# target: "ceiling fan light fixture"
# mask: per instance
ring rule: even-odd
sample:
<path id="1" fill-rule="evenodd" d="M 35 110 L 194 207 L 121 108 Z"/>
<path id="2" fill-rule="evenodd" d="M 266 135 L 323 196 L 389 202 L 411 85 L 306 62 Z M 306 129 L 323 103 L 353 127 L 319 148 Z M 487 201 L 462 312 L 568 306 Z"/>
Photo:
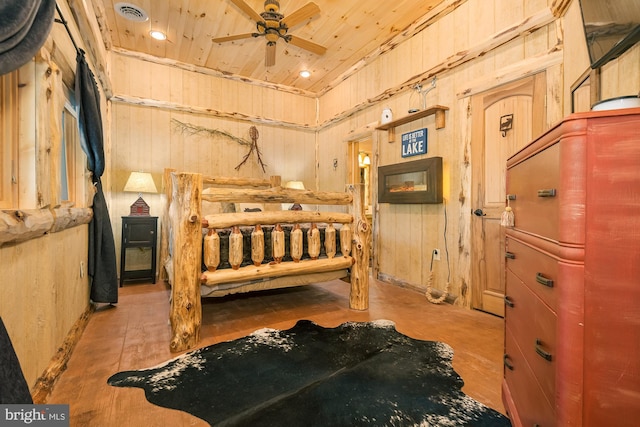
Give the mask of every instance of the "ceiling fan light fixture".
<path id="1" fill-rule="evenodd" d="M 268 42 L 273 43 L 277 42 L 279 36 L 277 32 L 272 32 L 270 31 L 265 34 L 265 37 Z"/>
<path id="2" fill-rule="evenodd" d="M 149 33 L 151 37 L 157 40 L 163 41 L 166 40 L 167 37 L 165 33 L 161 31 L 155 30 L 151 30 Z"/>
<path id="3" fill-rule="evenodd" d="M 307 70 L 303 70 L 298 74 L 303 78 L 309 78 L 311 74 L 311 72 Z"/>

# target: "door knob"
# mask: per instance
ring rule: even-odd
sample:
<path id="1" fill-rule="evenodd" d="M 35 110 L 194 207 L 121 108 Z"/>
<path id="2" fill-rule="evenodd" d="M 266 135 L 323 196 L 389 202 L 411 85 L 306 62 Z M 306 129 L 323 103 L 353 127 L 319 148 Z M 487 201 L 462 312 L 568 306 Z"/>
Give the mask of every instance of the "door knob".
<path id="1" fill-rule="evenodd" d="M 486 216 L 482 209 L 477 209 L 473 211 L 473 214 L 480 217 L 485 216 Z"/>

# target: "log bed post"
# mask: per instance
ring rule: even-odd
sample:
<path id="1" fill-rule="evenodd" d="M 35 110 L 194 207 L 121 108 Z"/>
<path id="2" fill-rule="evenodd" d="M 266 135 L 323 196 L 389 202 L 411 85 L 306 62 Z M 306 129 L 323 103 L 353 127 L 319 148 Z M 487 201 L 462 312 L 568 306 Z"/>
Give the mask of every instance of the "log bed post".
<path id="1" fill-rule="evenodd" d="M 171 279 L 166 268 L 166 264 L 170 258 L 169 251 L 169 208 L 171 204 L 172 196 L 171 173 L 176 171 L 175 169 L 165 168 L 164 170 L 162 184 L 164 201 L 163 206 L 161 225 L 160 246 L 160 253 L 159 258 L 160 262 L 159 279 L 163 281 L 167 281 L 171 283 Z"/>
<path id="2" fill-rule="evenodd" d="M 360 195 L 359 187 L 351 184 L 347 186 L 347 191 L 352 195 L 353 199 L 351 207 L 354 223 L 352 234 L 352 249 L 351 254 L 355 261 L 351 271 L 350 308 L 358 310 L 367 310 L 369 303 L 369 265 L 370 249 L 371 229 L 365 217 Z"/>
<path id="3" fill-rule="evenodd" d="M 178 173 L 172 173 L 171 178 L 172 198 L 170 208 L 171 233 L 170 234 L 173 263 L 172 297 L 170 311 L 171 337 L 170 348 L 171 352 L 180 352 L 193 347 L 199 342 L 202 317 L 200 290 L 200 270 L 202 255 L 202 247 L 201 202 L 203 183 L 202 174 Z"/>

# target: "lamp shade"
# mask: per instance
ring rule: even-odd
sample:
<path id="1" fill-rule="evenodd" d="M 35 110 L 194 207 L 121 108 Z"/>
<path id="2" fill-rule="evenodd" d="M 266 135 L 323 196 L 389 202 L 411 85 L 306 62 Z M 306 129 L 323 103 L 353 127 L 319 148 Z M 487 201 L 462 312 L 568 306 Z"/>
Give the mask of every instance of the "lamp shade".
<path id="1" fill-rule="evenodd" d="M 148 193 L 157 193 L 157 189 L 154 182 L 151 174 L 143 172 L 131 172 L 131 173 L 126 183 L 123 191 L 127 192 Z"/>
<path id="2" fill-rule="evenodd" d="M 300 181 L 289 181 L 285 184 L 285 188 L 289 189 L 300 190 L 305 190 L 304 182 Z M 288 210 L 302 210 L 302 206 L 298 203 L 294 203 L 293 205 L 286 204 L 282 204 L 282 208 Z"/>
<path id="3" fill-rule="evenodd" d="M 305 190 L 305 187 L 303 182 L 301 181 L 289 181 L 285 184 L 285 188 L 303 190 Z"/>

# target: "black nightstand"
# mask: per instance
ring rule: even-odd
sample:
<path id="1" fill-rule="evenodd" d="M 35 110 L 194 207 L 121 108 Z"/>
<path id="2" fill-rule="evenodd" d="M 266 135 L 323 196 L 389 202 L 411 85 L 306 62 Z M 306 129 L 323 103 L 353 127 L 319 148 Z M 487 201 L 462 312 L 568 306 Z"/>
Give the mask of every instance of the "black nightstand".
<path id="1" fill-rule="evenodd" d="M 156 280 L 156 262 L 157 240 L 157 217 L 147 216 L 122 216 L 122 223 L 121 255 L 120 276 L 120 286 L 122 287 L 125 280 L 130 280 L 151 279 L 154 284 Z M 130 250 L 149 248 L 151 251 L 146 251 L 145 258 L 148 258 L 148 252 L 150 252 L 150 259 L 144 259 L 144 267 L 150 266 L 148 268 L 137 268 L 141 265 L 136 258 L 136 270 L 127 270 L 126 266 L 127 260 L 127 251 Z M 132 258 L 137 253 L 131 253 Z"/>

